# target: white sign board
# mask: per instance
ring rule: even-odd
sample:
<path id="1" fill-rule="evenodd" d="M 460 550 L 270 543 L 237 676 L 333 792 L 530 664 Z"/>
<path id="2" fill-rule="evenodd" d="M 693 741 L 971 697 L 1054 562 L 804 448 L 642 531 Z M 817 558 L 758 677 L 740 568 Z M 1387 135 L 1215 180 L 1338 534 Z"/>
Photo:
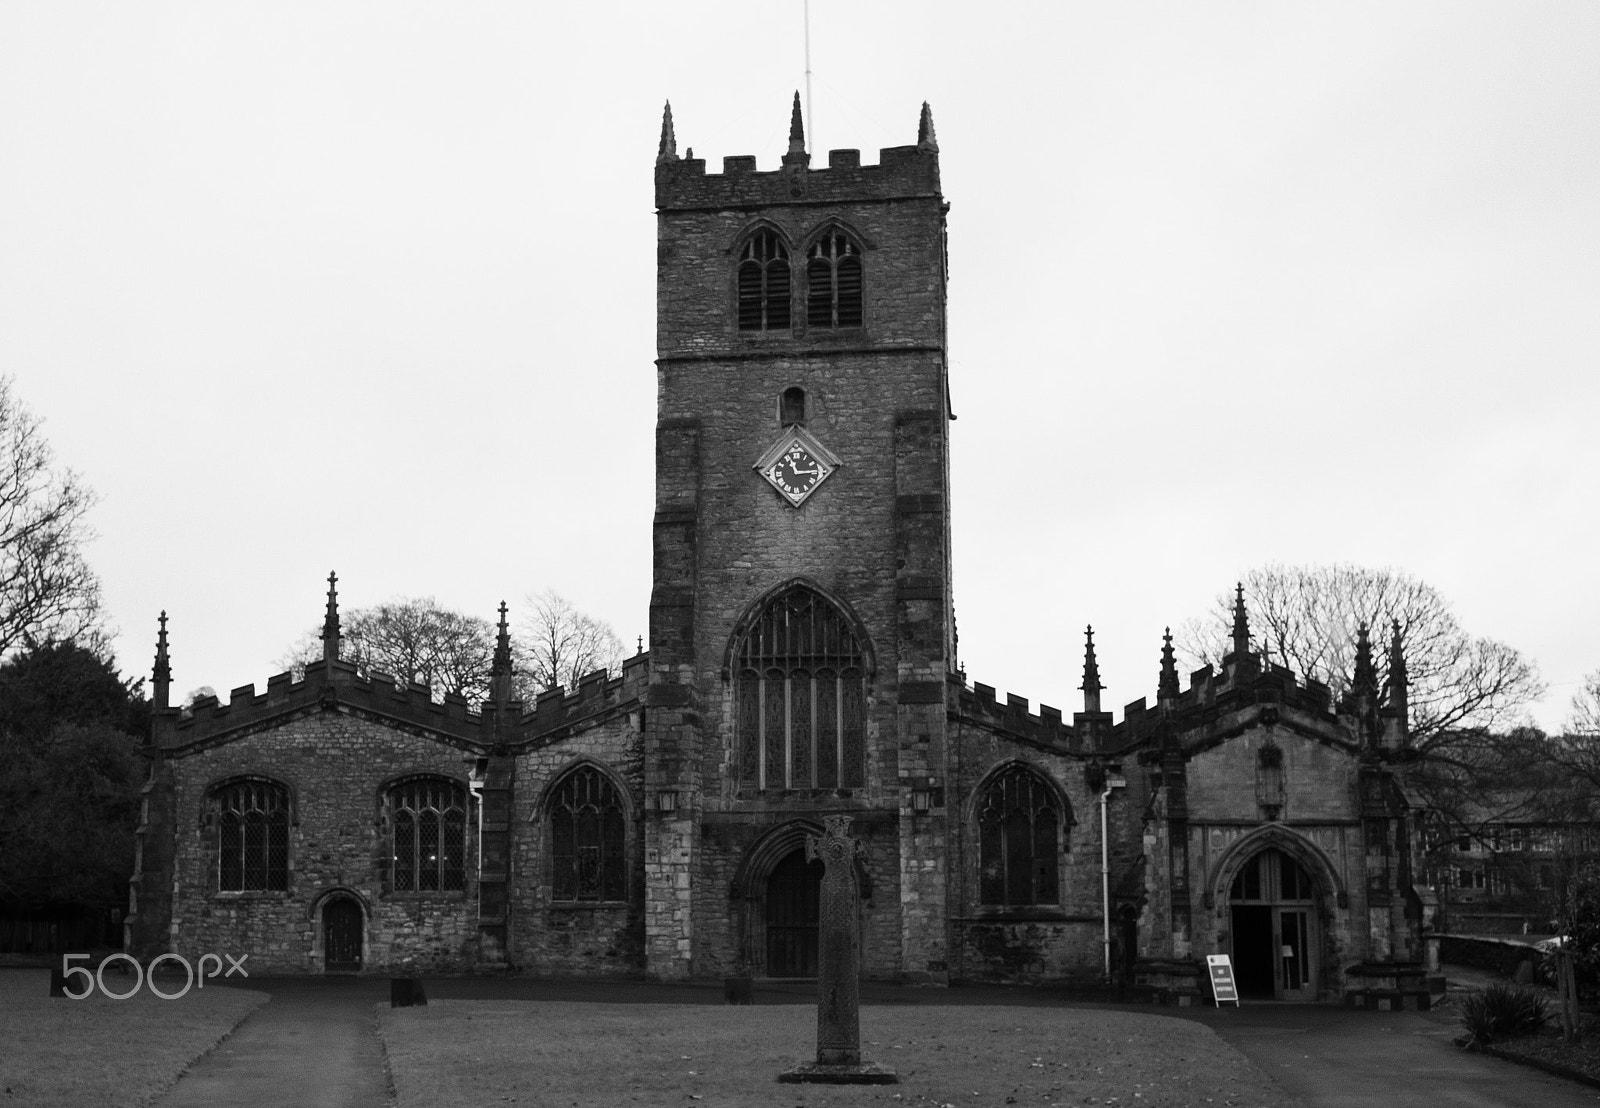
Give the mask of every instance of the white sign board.
<path id="1" fill-rule="evenodd" d="M 1239 998 L 1229 956 L 1225 954 L 1207 956 L 1207 961 L 1210 985 L 1216 1002 L 1219 1007 L 1224 1003 L 1231 1002 L 1239 1007 Z"/>

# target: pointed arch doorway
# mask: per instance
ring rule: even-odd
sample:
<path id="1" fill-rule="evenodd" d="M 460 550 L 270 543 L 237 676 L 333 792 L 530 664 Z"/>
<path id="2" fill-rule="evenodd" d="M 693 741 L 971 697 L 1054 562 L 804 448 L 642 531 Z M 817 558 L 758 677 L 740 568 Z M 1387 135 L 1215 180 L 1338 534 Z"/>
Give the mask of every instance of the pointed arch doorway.
<path id="1" fill-rule="evenodd" d="M 324 971 L 328 973 L 359 973 L 363 966 L 364 917 L 360 903 L 348 896 L 334 896 L 324 901 L 321 911 L 324 957 Z"/>
<path id="2" fill-rule="evenodd" d="M 1273 847 L 1255 853 L 1241 866 L 1231 885 L 1229 898 L 1231 954 L 1237 982 L 1242 995 L 1287 1000 L 1313 1000 L 1317 995 L 1321 972 L 1321 932 L 1317 885 L 1309 871 L 1290 855 Z"/>
<path id="3" fill-rule="evenodd" d="M 820 905 L 820 889 L 824 868 L 820 860 L 807 862 L 803 848 L 785 854 L 772 869 L 766 881 L 765 898 L 765 970 L 767 976 L 777 978 L 816 978 Z"/>

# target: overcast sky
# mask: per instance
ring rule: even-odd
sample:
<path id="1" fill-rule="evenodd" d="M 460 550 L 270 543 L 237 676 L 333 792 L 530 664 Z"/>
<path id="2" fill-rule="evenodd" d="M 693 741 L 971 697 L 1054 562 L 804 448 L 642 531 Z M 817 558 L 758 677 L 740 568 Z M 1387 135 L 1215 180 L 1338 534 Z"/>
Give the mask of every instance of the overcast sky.
<path id="1" fill-rule="evenodd" d="M 936 3 L 811 2 L 811 135 L 814 151 L 913 144 L 921 101 L 932 102 L 950 215 L 955 601 L 968 677 L 1069 711 L 1081 706 L 1082 627 L 1093 622 L 1109 706 L 1154 694 L 1163 626 L 1200 614 L 1248 568 L 1269 562 L 1340 561 L 1407 570 L 1444 593 L 1467 630 L 1517 646 L 1552 685 L 1534 718 L 1557 726 L 1582 675 L 1600 667 L 1600 3 Z M 125 671 L 148 675 L 159 610 L 170 612 L 175 691 L 264 683 L 291 642 L 321 619 L 325 575 L 337 568 L 346 607 L 420 594 L 482 617 L 550 586 L 611 623 L 630 645 L 647 630 L 655 388 L 653 168 L 663 101 L 671 99 L 679 142 L 718 170 L 723 156 L 753 154 L 769 170 L 785 150 L 791 93 L 806 84 L 802 3 L 85 2 L 0 2 L 0 363 L 57 450 L 99 493 L 93 546 Z"/>

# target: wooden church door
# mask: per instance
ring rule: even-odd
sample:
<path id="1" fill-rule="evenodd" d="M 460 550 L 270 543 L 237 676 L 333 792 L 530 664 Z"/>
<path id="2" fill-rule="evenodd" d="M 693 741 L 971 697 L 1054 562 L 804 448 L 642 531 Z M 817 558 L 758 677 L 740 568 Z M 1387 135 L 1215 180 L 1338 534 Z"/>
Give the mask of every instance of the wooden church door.
<path id="1" fill-rule="evenodd" d="M 363 917 L 360 906 L 353 900 L 342 898 L 327 902 L 323 910 L 325 972 L 345 972 L 360 971 L 362 964 Z"/>
<path id="2" fill-rule="evenodd" d="M 807 863 L 803 850 L 795 850 L 781 860 L 773 870 L 767 882 L 766 903 L 766 976 L 783 978 L 810 978 L 816 976 L 820 903 L 820 886 L 824 868 L 820 861 Z"/>

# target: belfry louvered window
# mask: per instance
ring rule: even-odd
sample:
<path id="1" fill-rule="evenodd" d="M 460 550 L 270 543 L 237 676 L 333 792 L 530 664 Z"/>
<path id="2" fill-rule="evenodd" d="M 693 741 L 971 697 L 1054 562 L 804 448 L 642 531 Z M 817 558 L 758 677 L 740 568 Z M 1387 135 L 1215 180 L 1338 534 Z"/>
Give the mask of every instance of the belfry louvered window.
<path id="1" fill-rule="evenodd" d="M 283 784 L 263 780 L 244 780 L 222 786 L 212 795 L 218 808 L 219 840 L 219 890 L 228 892 L 249 891 L 282 891 L 288 889 L 289 792 Z"/>
<path id="2" fill-rule="evenodd" d="M 1007 907 L 1059 904 L 1058 867 L 1061 828 L 1071 820 L 1064 820 L 1055 791 L 1037 773 L 1018 764 L 1001 771 L 982 791 L 977 816 L 979 835 L 980 891 L 982 904 Z"/>
<path id="3" fill-rule="evenodd" d="M 823 596 L 805 586 L 794 586 L 769 601 L 735 650 L 737 737 L 740 780 L 743 787 L 769 791 L 862 787 L 865 774 L 866 686 L 864 653 L 847 617 Z"/>
<path id="4" fill-rule="evenodd" d="M 814 243 L 808 251 L 807 268 L 807 325 L 812 329 L 850 328 L 862 326 L 862 269 L 860 253 L 854 243 L 842 233 L 830 232 Z"/>
<path id="5" fill-rule="evenodd" d="M 559 901 L 620 901 L 626 899 L 626 822 L 619 792 L 600 769 L 584 765 L 569 773 L 553 792 L 550 808 L 552 871 L 552 899 Z"/>
<path id="6" fill-rule="evenodd" d="M 791 325 L 791 276 L 788 250 L 775 231 L 763 230 L 749 237 L 742 250 L 737 272 L 738 284 L 738 328 L 742 331 L 767 331 L 788 330 Z"/>
<path id="7" fill-rule="evenodd" d="M 393 890 L 405 892 L 462 891 L 465 887 L 467 797 L 462 784 L 442 778 L 421 778 L 404 782 L 390 789 L 389 800 L 393 838 Z"/>

